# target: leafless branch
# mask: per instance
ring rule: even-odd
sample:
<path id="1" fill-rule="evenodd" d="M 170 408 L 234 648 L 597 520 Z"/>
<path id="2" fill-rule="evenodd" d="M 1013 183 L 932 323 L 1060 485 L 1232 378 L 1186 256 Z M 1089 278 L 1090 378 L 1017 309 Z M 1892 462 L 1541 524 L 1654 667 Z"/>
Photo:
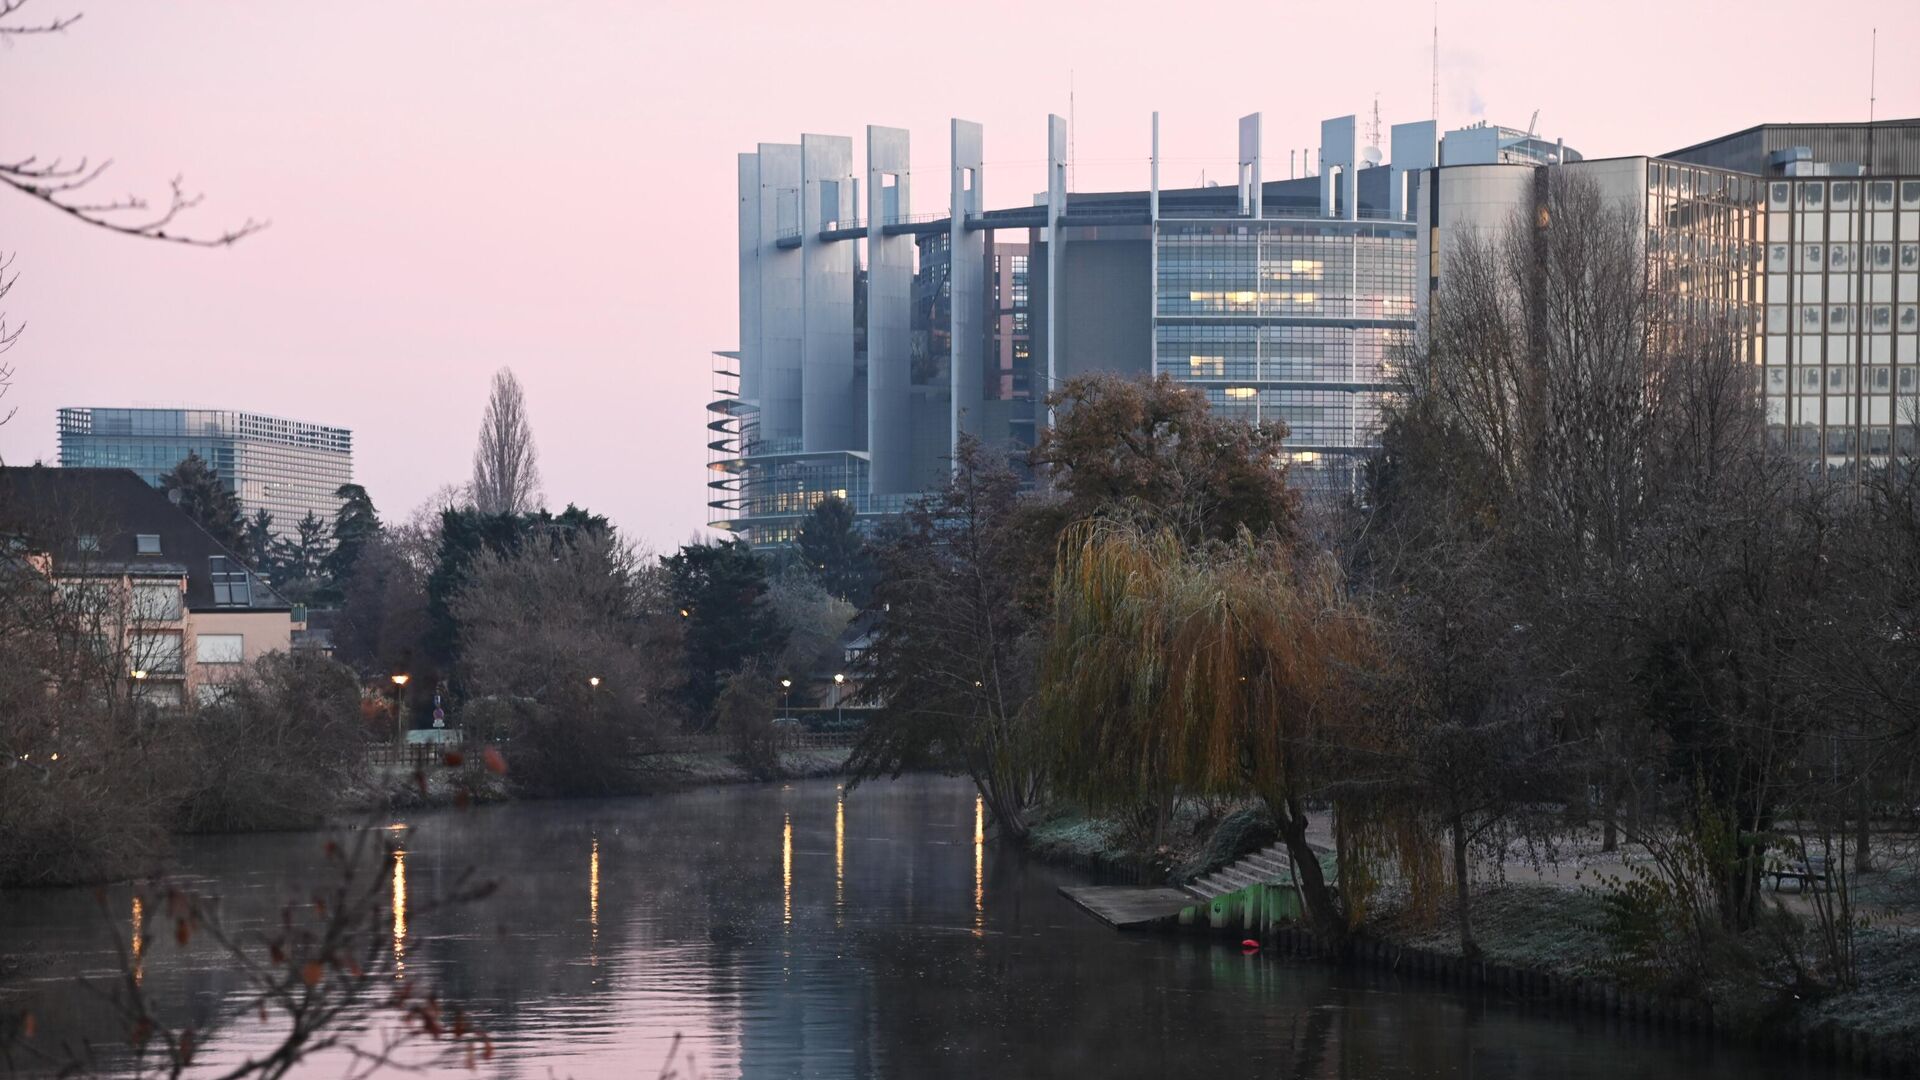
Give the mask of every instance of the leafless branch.
<path id="1" fill-rule="evenodd" d="M 15 36 L 57 33 L 63 32 L 83 17 L 83 13 L 51 16 L 45 23 L 8 24 L 7 20 L 25 6 L 30 0 L 0 0 L 0 40 Z"/>
<path id="2" fill-rule="evenodd" d="M 165 210 L 156 209 L 145 197 L 134 194 L 104 201 L 83 201 L 74 195 L 95 183 L 113 163 L 112 158 L 93 165 L 87 158 L 69 166 L 59 158 L 42 165 L 36 155 L 16 161 L 0 163 L 0 182 L 85 223 L 124 235 L 198 247 L 225 247 L 267 227 L 271 223 L 248 218 L 239 226 L 211 236 L 177 230 L 173 225 L 182 214 L 197 207 L 204 197 L 198 193 L 188 194 L 180 176 L 172 179 Z M 145 219 L 128 215 L 144 213 Z M 17 4 L 24 0 L 0 0 Z"/>

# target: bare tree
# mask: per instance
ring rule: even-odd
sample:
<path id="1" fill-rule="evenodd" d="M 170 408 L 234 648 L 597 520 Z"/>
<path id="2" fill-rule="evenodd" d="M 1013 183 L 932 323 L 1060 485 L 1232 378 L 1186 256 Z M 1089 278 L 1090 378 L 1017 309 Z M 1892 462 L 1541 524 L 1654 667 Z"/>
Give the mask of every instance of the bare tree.
<path id="1" fill-rule="evenodd" d="M 471 488 L 472 500 L 478 509 L 489 514 L 515 514 L 535 509 L 541 499 L 536 449 L 526 411 L 524 392 L 510 368 L 503 368 L 494 374 L 491 393 L 483 419 L 475 452 Z"/>

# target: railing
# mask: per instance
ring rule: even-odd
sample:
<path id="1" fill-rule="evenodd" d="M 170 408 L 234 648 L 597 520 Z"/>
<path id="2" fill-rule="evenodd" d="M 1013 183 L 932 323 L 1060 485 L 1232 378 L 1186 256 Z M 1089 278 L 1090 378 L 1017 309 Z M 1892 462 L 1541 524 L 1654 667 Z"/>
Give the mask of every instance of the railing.
<path id="1" fill-rule="evenodd" d="M 1163 203 L 1159 215 L 1164 219 L 1217 219 L 1228 218 L 1247 219 L 1247 215 L 1240 213 L 1238 206 L 1224 205 L 1217 207 L 1168 206 Z M 1346 220 L 1339 215 L 1329 218 L 1322 218 L 1318 206 L 1303 207 L 1264 205 L 1261 220 L 1292 218 L 1309 218 L 1325 220 Z M 1416 219 L 1407 214 L 1397 215 L 1388 210 L 1373 208 L 1359 208 L 1355 219 L 1365 221 L 1411 221 Z"/>
<path id="2" fill-rule="evenodd" d="M 670 736 L 657 741 L 645 752 L 651 754 L 702 753 L 730 753 L 739 749 L 740 741 L 736 736 L 716 733 Z M 816 732 L 779 730 L 774 733 L 771 740 L 775 749 L 781 751 L 851 748 L 859 739 L 860 732 Z"/>

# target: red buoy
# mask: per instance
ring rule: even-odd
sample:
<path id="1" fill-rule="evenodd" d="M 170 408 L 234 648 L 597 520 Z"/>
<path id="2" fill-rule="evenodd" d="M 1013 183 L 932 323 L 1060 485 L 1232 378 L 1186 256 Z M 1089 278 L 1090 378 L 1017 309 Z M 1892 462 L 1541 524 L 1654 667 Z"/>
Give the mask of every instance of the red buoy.
<path id="1" fill-rule="evenodd" d="M 1244 952 L 1251 953 L 1259 950 L 1261 946 L 1260 942 L 1255 939 L 1250 938 L 1242 940 L 1241 944 Z"/>

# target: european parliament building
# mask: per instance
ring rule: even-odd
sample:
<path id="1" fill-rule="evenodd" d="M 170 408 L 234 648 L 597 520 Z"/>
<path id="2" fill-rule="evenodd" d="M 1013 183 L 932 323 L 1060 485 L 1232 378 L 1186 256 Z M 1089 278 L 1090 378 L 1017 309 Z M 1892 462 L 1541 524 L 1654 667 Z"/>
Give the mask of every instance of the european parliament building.
<path id="1" fill-rule="evenodd" d="M 1835 460 L 1912 444 L 1915 419 L 1899 420 L 1901 393 L 1914 399 L 1916 298 L 1920 261 L 1920 121 L 1838 125 L 1766 125 L 1661 156 L 1594 159 L 1529 131 L 1478 124 L 1440 134 L 1432 121 L 1394 125 L 1383 140 L 1377 122 L 1363 145 L 1355 115 L 1323 121 L 1307 174 L 1282 180 L 1263 176 L 1263 118 L 1257 113 L 1239 120 L 1234 186 L 1161 188 L 1158 116 L 1154 117 L 1148 188 L 1135 191 L 1069 192 L 1067 124 L 1048 117 L 1045 190 L 1026 205 L 989 209 L 984 132 L 979 124 L 952 120 L 944 209 L 915 212 L 908 131 L 869 126 L 859 169 L 851 137 L 811 134 L 739 155 L 739 346 L 718 355 L 708 419 L 711 523 L 758 544 L 784 544 L 817 501 L 836 494 L 868 519 L 894 512 L 943 481 L 963 435 L 1015 453 L 1047 425 L 1046 392 L 1082 372 L 1163 373 L 1203 391 L 1216 411 L 1250 420 L 1284 422 L 1296 481 L 1313 489 L 1349 491 L 1377 441 L 1382 398 L 1392 391 L 1394 350 L 1413 339 L 1456 237 L 1534 217 L 1549 172 L 1575 170 L 1646 216 L 1649 274 L 1660 288 L 1714 301 L 1747 326 L 1746 357 L 1762 370 L 1773 437 Z"/>
<path id="2" fill-rule="evenodd" d="M 298 522 L 309 512 L 331 524 L 340 504 L 336 489 L 352 481 L 352 434 L 346 429 L 238 411 L 171 408 L 70 407 L 58 412 L 59 461 L 63 467 L 129 468 L 153 486 L 191 453 L 205 460 L 235 494 L 248 517 L 263 508 L 272 514 L 275 537 L 292 537 Z"/>
<path id="3" fill-rule="evenodd" d="M 865 516 L 885 515 L 944 481 L 963 435 L 1012 452 L 1030 445 L 1047 422 L 1047 391 L 1082 372 L 1166 373 L 1204 392 L 1217 411 L 1250 420 L 1285 422 L 1296 475 L 1306 484 L 1344 489 L 1373 444 L 1393 350 L 1413 330 L 1419 283 L 1411 194 L 1440 147 L 1431 121 L 1392 127 L 1390 160 L 1377 145 L 1363 145 L 1354 115 L 1323 122 L 1313 172 L 1285 180 L 1263 176 L 1262 117 L 1254 113 L 1237 124 L 1238 174 L 1234 186 L 1160 187 L 1157 116 L 1145 191 L 1069 192 L 1067 130 L 1060 116 L 1048 120 L 1047 190 L 1029 205 L 989 208 L 983 128 L 961 119 L 950 122 L 948 183 L 931 214 L 914 208 L 908 131 L 870 126 L 858 170 L 851 137 L 805 134 L 797 144 L 765 143 L 739 157 L 739 348 L 720 353 L 708 427 L 712 523 L 759 544 L 781 544 L 820 498 L 840 495 Z M 1447 136 L 1460 155 L 1577 154 L 1508 129 L 1482 128 Z"/>

